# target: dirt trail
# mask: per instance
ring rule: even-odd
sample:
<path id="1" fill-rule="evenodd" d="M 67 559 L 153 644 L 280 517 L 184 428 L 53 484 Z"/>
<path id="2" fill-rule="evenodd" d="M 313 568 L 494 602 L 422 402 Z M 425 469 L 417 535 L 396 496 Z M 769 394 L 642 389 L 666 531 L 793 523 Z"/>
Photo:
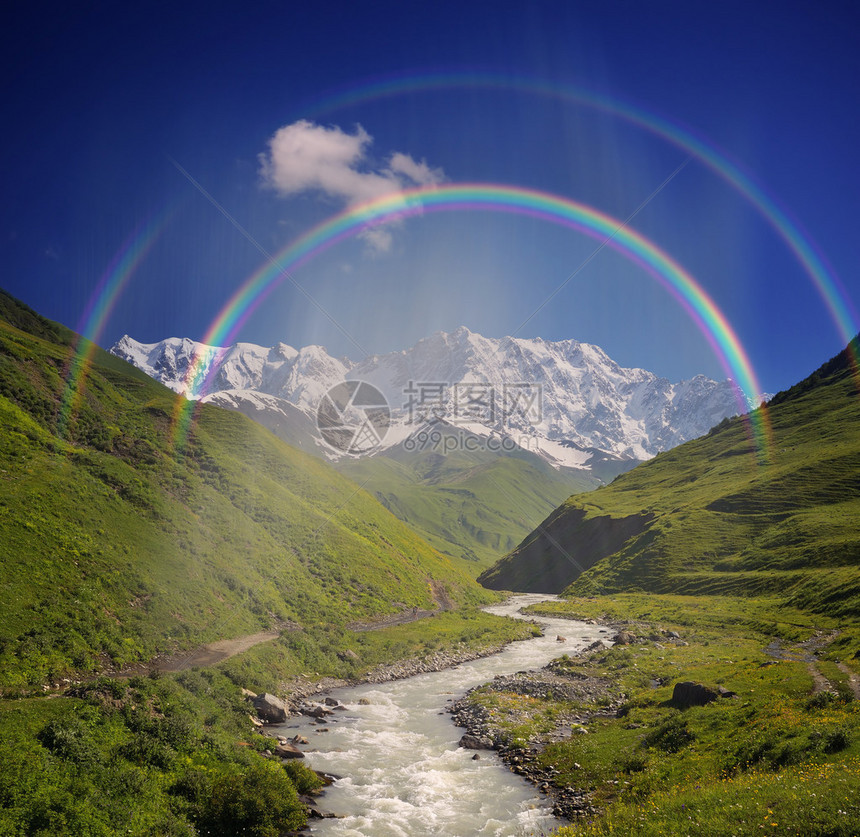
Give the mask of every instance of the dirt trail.
<path id="1" fill-rule="evenodd" d="M 415 608 L 403 610 L 397 613 L 377 618 L 372 620 L 352 622 L 347 625 L 348 629 L 357 632 L 376 630 L 392 626 L 405 624 L 436 615 L 441 612 L 455 610 L 456 606 L 449 596 L 447 588 L 441 581 L 431 580 L 430 585 L 432 596 L 438 607 L 434 610 Z"/>
<path id="2" fill-rule="evenodd" d="M 833 692 L 835 689 L 828 679 L 824 676 L 813 662 L 808 662 L 807 667 L 808 671 L 814 682 L 812 693 L 814 695 L 827 691 Z"/>
<path id="3" fill-rule="evenodd" d="M 190 653 L 171 657 L 158 661 L 154 667 L 161 671 L 170 672 L 178 671 L 196 666 L 209 666 L 214 665 L 245 651 L 259 644 L 276 639 L 280 636 L 279 632 L 268 631 L 244 636 L 229 640 L 222 640 L 210 643 Z"/>
<path id="4" fill-rule="evenodd" d="M 848 676 L 848 681 L 856 699 L 860 701 L 860 677 L 844 663 L 841 662 L 836 664 L 840 670 Z"/>
<path id="5" fill-rule="evenodd" d="M 415 608 L 414 609 L 402 611 L 398 613 L 366 621 L 358 621 L 350 623 L 346 626 L 349 630 L 356 632 L 363 632 L 382 629 L 388 627 L 410 623 L 435 615 L 440 611 L 436 610 L 427 610 Z"/>
<path id="6" fill-rule="evenodd" d="M 789 649 L 784 648 L 781 640 L 775 639 L 764 649 L 767 654 L 777 659 L 806 663 L 808 671 L 813 680 L 813 695 L 826 691 L 837 691 L 834 687 L 818 668 L 816 653 L 832 642 L 839 634 L 838 629 L 827 633 L 818 630 L 810 639 L 797 643 Z M 853 680 L 851 688 L 855 688 Z M 860 689 L 860 681 L 856 686 Z"/>
<path id="7" fill-rule="evenodd" d="M 146 675 L 153 671 L 175 672 L 199 666 L 212 666 L 246 651 L 259 644 L 277 639 L 281 631 L 266 631 L 230 639 L 216 641 L 189 652 L 156 658 L 144 663 L 139 663 L 119 671 L 106 671 L 99 675 L 119 678 Z M 356 632 L 376 630 L 395 625 L 405 624 L 436 615 L 441 612 L 456 609 L 443 582 L 432 580 L 430 585 L 433 598 L 438 605 L 437 609 L 427 610 L 418 608 L 406 609 L 397 613 L 364 622 L 353 622 L 346 626 Z M 300 627 L 294 623 L 285 623 L 285 630 L 294 630 Z M 94 676 L 83 678 L 84 682 L 98 679 Z M 52 688 L 61 688 L 59 684 Z"/>

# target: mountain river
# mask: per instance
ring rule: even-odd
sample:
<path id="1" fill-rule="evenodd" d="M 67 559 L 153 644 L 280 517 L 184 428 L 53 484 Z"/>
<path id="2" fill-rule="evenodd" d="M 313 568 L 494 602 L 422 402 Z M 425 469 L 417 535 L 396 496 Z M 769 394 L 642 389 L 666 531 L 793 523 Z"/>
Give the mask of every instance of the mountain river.
<path id="1" fill-rule="evenodd" d="M 299 734 L 309 739 L 306 763 L 317 770 L 341 776 L 318 800 L 319 810 L 334 813 L 337 819 L 311 820 L 311 834 L 344 837 L 470 837 L 474 835 L 524 837 L 549 833 L 564 823 L 553 816 L 547 799 L 523 779 L 509 771 L 493 751 L 479 751 L 479 759 L 473 760 L 475 752 L 457 747 L 464 730 L 454 726 L 445 708 L 469 689 L 493 679 L 497 675 L 538 668 L 564 653 L 575 653 L 598 638 L 608 639 L 607 628 L 575 621 L 539 617 L 545 636 L 509 644 L 502 652 L 449 669 L 382 684 L 371 684 L 334 690 L 330 695 L 348 707 L 317 724 L 305 716 L 271 728 L 272 732 L 289 737 Z M 552 598 L 546 595 L 519 595 L 501 605 L 487 608 L 488 612 L 519 618 L 520 607 Z M 558 634 L 568 639 L 565 645 L 557 641 Z"/>

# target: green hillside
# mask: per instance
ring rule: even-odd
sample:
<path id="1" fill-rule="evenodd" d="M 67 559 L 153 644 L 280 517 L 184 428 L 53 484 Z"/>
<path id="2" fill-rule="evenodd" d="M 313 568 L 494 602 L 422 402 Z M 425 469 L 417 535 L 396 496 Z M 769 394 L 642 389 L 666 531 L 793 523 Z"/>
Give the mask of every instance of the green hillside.
<path id="1" fill-rule="evenodd" d="M 171 426 L 176 396 L 129 365 L 95 348 L 83 395 L 62 439 L 56 432 L 74 335 L 3 294 L 0 298 L 0 414 L 4 430 L 0 440 L 0 584 L 0 686 L 17 687 L 51 681 L 65 675 L 116 668 L 214 640 L 270 629 L 345 625 L 414 607 L 436 610 L 445 594 L 457 605 L 487 601 L 488 594 L 361 489 L 321 461 L 296 451 L 238 413 L 203 407 L 184 455 L 172 455 Z"/>
<path id="2" fill-rule="evenodd" d="M 570 497 L 514 550 L 478 579 L 494 589 L 542 590 L 578 595 L 635 591 L 697 595 L 778 595 L 800 608 L 854 616 L 860 613 L 860 417 L 858 386 L 845 351 L 804 381 L 773 399 L 767 410 L 773 433 L 768 464 L 762 464 L 749 438 L 747 424 L 740 418 L 724 422 L 706 436 L 665 452 L 594 492 Z"/>
<path id="3" fill-rule="evenodd" d="M 573 492 L 593 489 L 600 482 L 588 472 L 569 469 L 556 470 L 536 456 L 525 451 L 501 454 L 486 450 L 456 450 L 446 453 L 435 450 L 407 452 L 400 446 L 385 455 L 340 462 L 337 468 L 377 497 L 383 505 L 444 554 L 465 561 L 463 565 L 473 576 L 497 560 L 499 555 L 512 549 L 540 520 Z M 457 438 L 452 430 L 450 437 L 452 444 Z"/>
<path id="4" fill-rule="evenodd" d="M 614 645 L 557 660 L 533 678 L 558 678 L 539 691 L 494 681 L 469 697 L 488 713 L 500 739 L 513 742 L 559 799 L 570 799 L 589 814 L 557 832 L 570 837 L 754 834 L 759 833 L 844 837 L 858 833 L 860 770 L 860 396 L 849 353 L 843 352 L 801 383 L 774 398 L 767 410 L 774 435 L 766 464 L 752 446 L 744 420 L 725 421 L 707 435 L 656 457 L 594 492 L 570 497 L 512 552 L 479 579 L 490 586 L 562 592 L 563 598 L 531 607 L 533 613 L 602 621 L 622 630 Z M 706 696 L 700 701 L 684 701 L 690 689 Z"/>

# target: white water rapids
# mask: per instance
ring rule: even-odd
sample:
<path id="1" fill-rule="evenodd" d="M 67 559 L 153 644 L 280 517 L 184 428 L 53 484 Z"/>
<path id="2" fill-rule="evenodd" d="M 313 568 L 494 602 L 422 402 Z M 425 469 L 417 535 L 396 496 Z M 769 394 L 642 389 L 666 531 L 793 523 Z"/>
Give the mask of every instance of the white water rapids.
<path id="1" fill-rule="evenodd" d="M 479 751 L 479 760 L 473 760 L 474 751 L 457 747 L 464 730 L 453 725 L 446 706 L 469 689 L 493 679 L 497 675 L 538 668 L 564 653 L 575 653 L 598 638 L 608 639 L 608 629 L 576 621 L 539 617 L 545 636 L 511 644 L 498 654 L 459 665 L 454 668 L 392 682 L 333 690 L 330 695 L 346 705 L 349 711 L 338 711 L 316 724 L 308 717 L 271 728 L 275 733 L 291 737 L 299 733 L 309 740 L 306 763 L 317 770 L 341 776 L 319 799 L 317 808 L 337 815 L 337 819 L 311 820 L 311 834 L 343 837 L 473 837 L 523 837 L 550 833 L 563 823 L 552 815 L 550 803 L 531 784 L 509 771 L 493 751 Z M 523 595 L 486 610 L 500 615 L 517 616 L 520 607 L 551 598 L 545 595 Z M 556 641 L 557 634 L 567 638 L 565 645 Z"/>

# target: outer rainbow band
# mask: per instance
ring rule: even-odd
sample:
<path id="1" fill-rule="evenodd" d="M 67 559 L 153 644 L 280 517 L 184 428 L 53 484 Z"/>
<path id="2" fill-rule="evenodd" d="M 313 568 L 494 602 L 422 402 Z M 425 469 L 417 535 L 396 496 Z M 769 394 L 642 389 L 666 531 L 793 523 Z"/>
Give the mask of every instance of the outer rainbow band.
<path id="1" fill-rule="evenodd" d="M 681 124 L 616 98 L 577 85 L 554 83 L 535 77 L 465 69 L 458 71 L 442 71 L 373 79 L 334 92 L 311 104 L 302 116 L 315 116 L 344 107 L 408 93 L 459 88 L 512 91 L 545 96 L 596 109 L 634 125 L 664 140 L 696 158 L 723 180 L 755 208 L 782 240 L 803 268 L 822 299 L 836 326 L 843 345 L 848 344 L 850 353 L 856 344 L 851 342 L 860 329 L 860 317 L 841 281 L 811 239 L 785 208 L 723 151 L 712 142 Z M 860 385 L 860 352 L 860 347 L 852 355 L 855 377 Z"/>
<path id="2" fill-rule="evenodd" d="M 109 317 L 119 298 L 140 265 L 163 230 L 172 213 L 164 212 L 152 220 L 140 226 L 123 244 L 113 257 L 98 282 L 87 303 L 76 329 L 79 336 L 74 346 L 74 353 L 65 369 L 66 386 L 62 396 L 57 425 L 58 435 L 62 437 L 67 434 L 79 406 L 92 356 Z"/>

